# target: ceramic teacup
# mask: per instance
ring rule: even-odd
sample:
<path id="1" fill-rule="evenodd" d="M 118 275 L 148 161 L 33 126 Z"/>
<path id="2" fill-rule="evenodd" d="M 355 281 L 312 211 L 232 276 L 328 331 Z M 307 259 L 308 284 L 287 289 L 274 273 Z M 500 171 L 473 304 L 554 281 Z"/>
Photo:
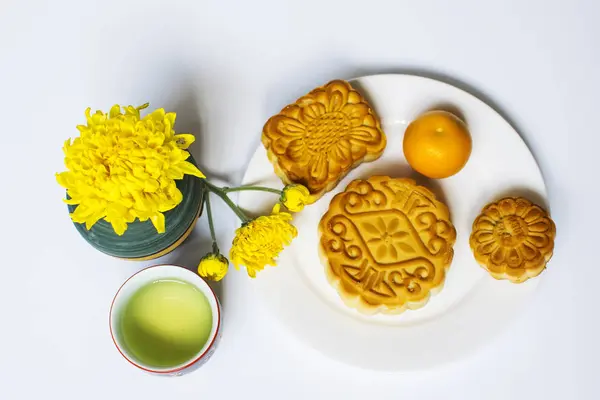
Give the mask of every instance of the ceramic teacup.
<path id="1" fill-rule="evenodd" d="M 169 375 L 180 375 L 196 369 L 205 363 L 213 353 L 220 335 L 221 319 L 221 307 L 214 292 L 203 279 L 196 274 L 182 267 L 174 265 L 159 265 L 146 268 L 131 276 L 116 293 L 110 309 L 110 331 L 113 341 L 121 355 L 134 366 L 151 373 Z M 200 307 L 194 307 L 198 299 Z"/>

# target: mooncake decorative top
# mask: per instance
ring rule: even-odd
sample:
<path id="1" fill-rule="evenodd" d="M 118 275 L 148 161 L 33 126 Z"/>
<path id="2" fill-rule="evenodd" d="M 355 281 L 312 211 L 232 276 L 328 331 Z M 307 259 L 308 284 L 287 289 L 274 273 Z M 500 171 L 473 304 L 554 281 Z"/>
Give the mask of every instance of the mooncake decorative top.
<path id="1" fill-rule="evenodd" d="M 262 140 L 277 175 L 286 183 L 300 183 L 308 188 L 313 202 L 330 190 L 353 168 L 363 162 L 375 160 L 382 154 L 386 144 L 386 137 L 375 114 L 365 99 L 346 82 L 341 80 L 335 80 L 312 91 L 286 107 L 278 114 L 269 119 L 263 129 Z"/>
<path id="2" fill-rule="evenodd" d="M 447 207 L 435 198 L 433 193 L 409 179 L 396 179 L 383 176 L 374 176 L 364 180 L 355 180 L 348 185 L 344 192 L 337 194 L 332 200 L 328 210 L 322 218 L 319 226 L 321 255 L 329 281 L 335 287 L 346 304 L 366 314 L 381 313 L 399 313 L 408 308 L 415 309 L 426 305 L 431 293 L 441 289 L 454 253 L 453 248 L 456 238 L 456 230 L 451 222 Z"/>
<path id="3" fill-rule="evenodd" d="M 507 197 L 486 206 L 474 222 L 470 241 L 470 245 L 479 264 L 483 267 L 496 279 L 507 279 L 516 283 L 520 283 L 538 275 L 543 271 L 553 252 L 556 229 L 554 222 L 550 219 L 546 211 L 528 200 L 520 197 Z"/>

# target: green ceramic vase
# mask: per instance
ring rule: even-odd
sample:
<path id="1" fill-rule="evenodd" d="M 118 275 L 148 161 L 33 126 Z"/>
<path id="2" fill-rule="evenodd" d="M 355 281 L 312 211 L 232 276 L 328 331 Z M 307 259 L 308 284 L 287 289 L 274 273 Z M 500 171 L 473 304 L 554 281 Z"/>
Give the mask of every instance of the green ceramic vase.
<path id="1" fill-rule="evenodd" d="M 86 229 L 85 224 L 74 223 L 77 230 L 86 241 L 99 251 L 115 257 L 131 260 L 150 260 L 166 254 L 173 250 L 184 241 L 193 229 L 197 220 L 200 216 L 202 211 L 204 192 L 201 180 L 191 175 L 185 175 L 183 179 L 176 181 L 177 186 L 183 195 L 183 200 L 177 207 L 164 213 L 165 217 L 165 233 L 159 234 L 150 220 L 142 222 L 138 220 L 128 224 L 128 228 L 122 236 L 117 235 L 112 228 L 111 224 L 102 219 L 95 223 L 90 230 Z M 70 214 L 76 209 L 77 205 L 68 205 Z M 196 164 L 191 156 L 188 161 Z"/>

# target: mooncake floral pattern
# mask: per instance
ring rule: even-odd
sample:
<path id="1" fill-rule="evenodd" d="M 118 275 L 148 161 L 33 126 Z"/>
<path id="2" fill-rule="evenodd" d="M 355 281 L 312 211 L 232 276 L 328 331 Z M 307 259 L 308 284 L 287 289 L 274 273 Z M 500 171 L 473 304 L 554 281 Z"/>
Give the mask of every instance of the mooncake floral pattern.
<path id="1" fill-rule="evenodd" d="M 498 279 L 507 279 L 516 283 L 523 282 L 540 274 L 544 269 L 553 252 L 556 229 L 554 222 L 549 218 L 547 213 L 540 207 L 523 198 L 515 198 L 509 197 L 486 206 L 474 222 L 470 242 L 471 247 L 478 262 L 494 277 Z"/>
<path id="2" fill-rule="evenodd" d="M 307 187 L 315 200 L 331 188 L 352 168 L 361 162 L 376 159 L 383 151 L 386 144 L 386 138 L 375 115 L 362 96 L 345 81 L 336 80 L 314 90 L 293 104 L 287 106 L 279 113 L 268 120 L 263 130 L 263 142 L 268 152 L 269 158 L 274 165 L 277 174 L 287 183 L 300 183 Z"/>
<path id="3" fill-rule="evenodd" d="M 373 253 L 380 259 L 388 255 L 392 259 L 397 259 L 399 252 L 415 253 L 415 249 L 405 242 L 410 233 L 405 232 L 400 229 L 401 219 L 392 217 L 387 222 L 382 218 L 377 218 L 375 224 L 368 222 L 363 223 L 362 227 L 368 233 L 375 236 L 367 240 L 367 246 L 373 249 Z"/>

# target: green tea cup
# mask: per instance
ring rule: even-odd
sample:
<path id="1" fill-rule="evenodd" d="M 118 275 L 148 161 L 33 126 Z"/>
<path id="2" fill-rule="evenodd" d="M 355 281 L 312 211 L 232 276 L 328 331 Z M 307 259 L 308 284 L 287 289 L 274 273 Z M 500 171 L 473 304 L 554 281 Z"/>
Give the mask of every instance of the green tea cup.
<path id="1" fill-rule="evenodd" d="M 159 265 L 147 268 L 135 274 L 124 283 L 115 295 L 110 311 L 110 330 L 113 341 L 121 355 L 133 365 L 145 371 L 156 374 L 179 375 L 189 372 L 204 364 L 213 353 L 220 333 L 221 309 L 217 298 L 213 291 L 203 279 L 196 274 L 182 267 L 173 265 Z"/>

